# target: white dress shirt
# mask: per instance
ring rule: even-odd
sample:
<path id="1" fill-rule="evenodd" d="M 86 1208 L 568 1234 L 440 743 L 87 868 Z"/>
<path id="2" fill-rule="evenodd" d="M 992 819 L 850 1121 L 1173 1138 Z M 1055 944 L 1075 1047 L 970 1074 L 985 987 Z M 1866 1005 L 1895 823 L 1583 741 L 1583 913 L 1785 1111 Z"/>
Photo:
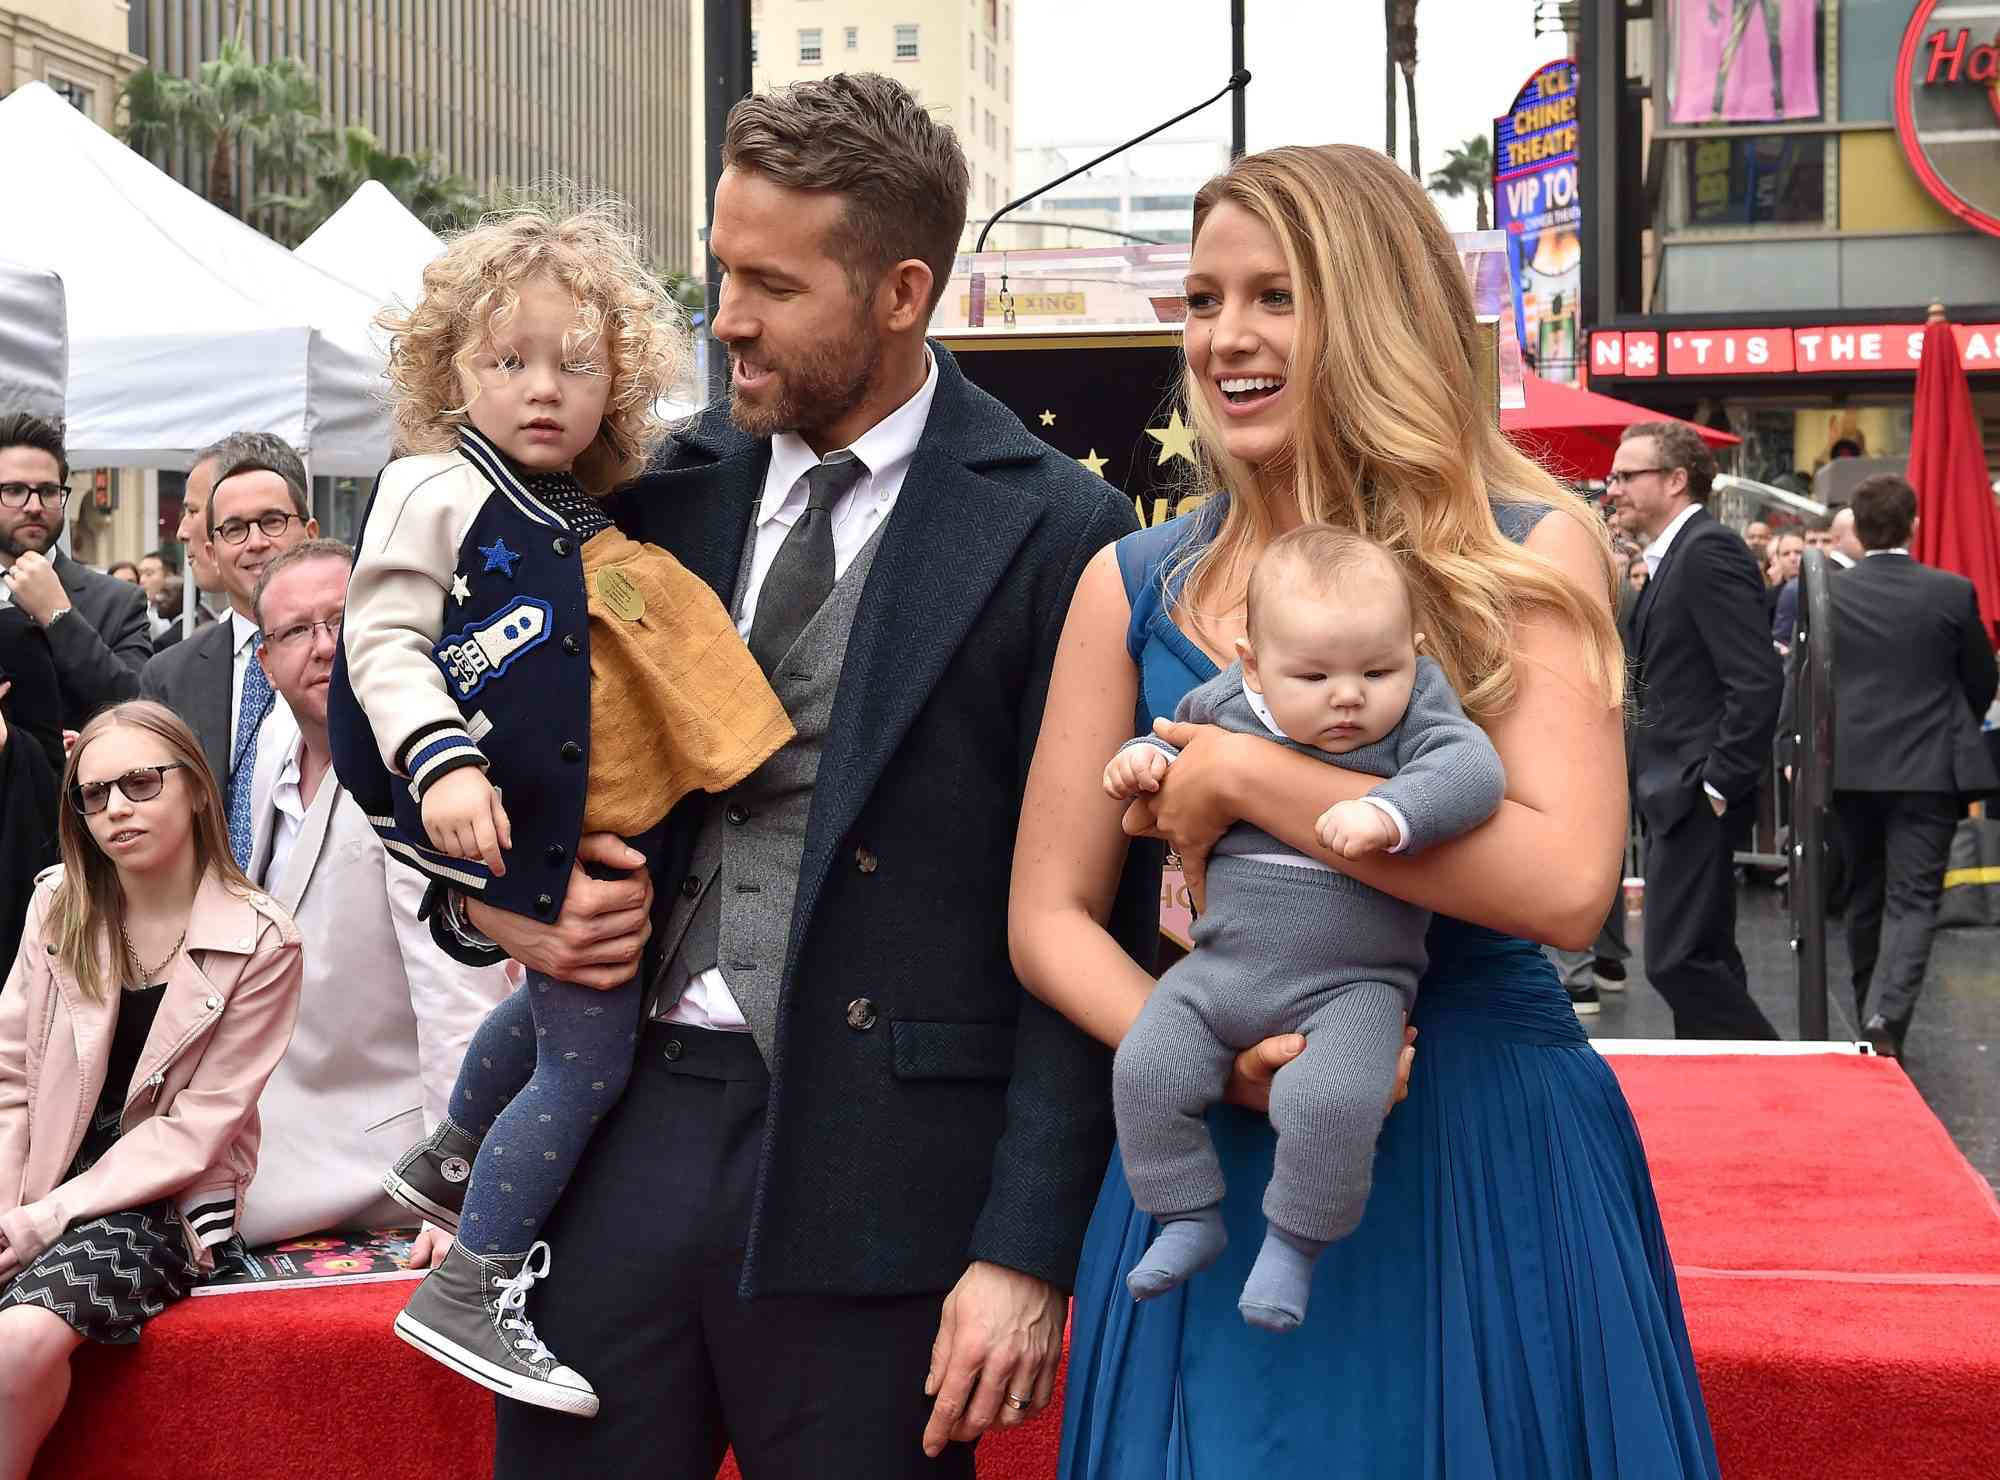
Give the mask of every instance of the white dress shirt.
<path id="1" fill-rule="evenodd" d="M 893 510 L 927 423 L 938 382 L 937 363 L 929 358 L 927 378 L 916 394 L 847 447 L 866 471 L 834 504 L 831 515 L 836 580 L 840 579 Z M 807 473 L 822 460 L 796 433 L 780 433 L 772 439 L 771 458 L 754 527 L 754 544 L 747 578 L 737 598 L 736 623 L 739 633 L 748 638 L 763 584 L 788 534 L 808 505 Z M 680 991 L 671 1006 L 657 1014 L 663 1020 L 720 1030 L 748 1031 L 743 1015 L 718 965 L 685 981 L 666 984 Z"/>
<path id="2" fill-rule="evenodd" d="M 1907 547 L 1894 547 L 1875 550 L 1864 551 L 1864 558 L 1882 555 L 1898 555 L 1908 557 L 1910 552 Z"/>
<path id="3" fill-rule="evenodd" d="M 1655 539 L 1644 548 L 1642 555 L 1647 567 L 1649 578 L 1656 574 L 1673 541 L 1681 529 L 1703 506 L 1698 503 L 1690 502 Z"/>
<path id="4" fill-rule="evenodd" d="M 266 743 L 273 727 L 267 725 L 259 737 L 256 764 L 259 768 L 276 765 L 269 801 L 276 814 L 270 853 L 261 878 L 255 881 L 260 888 L 271 889 L 273 882 L 284 877 L 291 852 L 304 824 L 307 805 L 302 793 L 302 770 L 300 759 L 304 743 L 303 736 L 293 729 L 289 743 L 280 750 Z"/>

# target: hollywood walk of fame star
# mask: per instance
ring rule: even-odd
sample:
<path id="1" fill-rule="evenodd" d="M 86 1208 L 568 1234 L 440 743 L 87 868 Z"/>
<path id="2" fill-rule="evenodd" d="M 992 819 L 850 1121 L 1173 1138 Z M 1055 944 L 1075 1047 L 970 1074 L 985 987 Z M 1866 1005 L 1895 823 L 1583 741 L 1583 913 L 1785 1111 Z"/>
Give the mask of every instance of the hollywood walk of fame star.
<path id="1" fill-rule="evenodd" d="M 1097 455 L 1094 446 L 1089 449 L 1089 455 L 1078 459 L 1079 463 L 1092 473 L 1100 478 L 1104 477 L 1104 469 L 1108 462 L 1106 458 Z"/>
<path id="2" fill-rule="evenodd" d="M 514 577 L 513 564 L 521 558 L 519 554 L 508 549 L 503 538 L 497 538 L 492 546 L 478 547 L 479 552 L 485 559 L 484 571 L 488 573 L 498 571 L 510 579 Z"/>
<path id="3" fill-rule="evenodd" d="M 462 574 L 454 573 L 450 595 L 458 604 L 463 605 L 469 598 L 470 593 L 468 582 Z"/>
<path id="4" fill-rule="evenodd" d="M 1169 424 L 1163 428 L 1146 428 L 1146 433 L 1161 445 L 1155 465 L 1165 464 L 1174 456 L 1182 457 L 1192 465 L 1196 465 L 1193 443 L 1194 429 L 1182 420 L 1178 407 L 1171 412 Z"/>
<path id="5" fill-rule="evenodd" d="M 1056 414 L 1051 410 L 1044 409 L 1040 414 L 1039 418 L 1041 425 L 1046 428 L 1053 427 L 1056 421 Z"/>

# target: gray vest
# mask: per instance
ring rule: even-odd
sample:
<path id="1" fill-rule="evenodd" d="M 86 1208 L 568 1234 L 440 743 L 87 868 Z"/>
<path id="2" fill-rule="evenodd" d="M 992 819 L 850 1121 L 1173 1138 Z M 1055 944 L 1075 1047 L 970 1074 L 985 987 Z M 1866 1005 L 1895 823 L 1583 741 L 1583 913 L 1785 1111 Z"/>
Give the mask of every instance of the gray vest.
<path id="1" fill-rule="evenodd" d="M 693 849 L 688 882 L 684 883 L 666 922 L 662 994 L 655 1011 L 668 1007 L 685 980 L 717 964 L 766 1063 L 772 1061 L 776 1018 L 814 786 L 856 613 L 886 522 L 882 522 L 771 675 L 772 686 L 794 724 L 796 737 L 736 788 L 711 798 Z M 702 929 L 689 930 L 713 895 L 714 956 Z M 754 530 L 747 541 L 736 589 L 746 590 L 755 543 Z"/>

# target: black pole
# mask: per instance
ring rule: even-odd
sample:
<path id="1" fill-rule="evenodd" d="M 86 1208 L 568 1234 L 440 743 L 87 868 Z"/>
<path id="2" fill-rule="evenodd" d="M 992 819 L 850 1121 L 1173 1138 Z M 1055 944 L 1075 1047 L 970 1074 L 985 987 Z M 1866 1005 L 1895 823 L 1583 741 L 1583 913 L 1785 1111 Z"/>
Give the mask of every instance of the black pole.
<path id="1" fill-rule="evenodd" d="M 729 109 L 752 90 L 751 41 L 751 7 L 747 0 L 704 0 L 704 40 L 706 191 L 709 221 L 713 221 L 716 188 L 722 171 L 722 146 Z M 705 266 L 706 286 L 707 388 L 710 403 L 723 403 L 728 396 L 729 368 L 727 352 L 711 337 L 720 295 L 720 273 L 712 252 L 707 252 Z"/>
<path id="2" fill-rule="evenodd" d="M 1244 74 L 1246 70 L 1245 37 L 1245 12 L 1246 0 L 1231 0 L 1232 54 L 1232 73 Z M 1246 153 L 1246 91 L 1238 87 L 1232 101 L 1232 136 L 1230 156 L 1232 160 L 1240 159 Z"/>
<path id="3" fill-rule="evenodd" d="M 1792 841 L 1789 876 L 1800 1039 L 1808 1041 L 1826 1040 L 1829 1031 L 1826 930 L 1827 841 L 1825 819 L 1832 791 L 1834 708 L 1831 602 L 1828 580 L 1830 563 L 1820 551 L 1807 550 L 1801 569 L 1801 616 L 1792 655 L 1796 727 L 1791 738 L 1795 762 L 1792 789 Z"/>

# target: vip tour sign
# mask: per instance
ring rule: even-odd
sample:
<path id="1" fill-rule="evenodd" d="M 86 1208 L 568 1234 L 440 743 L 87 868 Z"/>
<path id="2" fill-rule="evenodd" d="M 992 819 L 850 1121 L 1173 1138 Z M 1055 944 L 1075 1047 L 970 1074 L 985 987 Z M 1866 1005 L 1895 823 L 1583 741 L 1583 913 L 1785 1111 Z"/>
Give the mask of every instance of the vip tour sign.
<path id="1" fill-rule="evenodd" d="M 1577 299 L 1580 285 L 1581 246 L 1578 177 L 1578 77 L 1575 62 L 1562 58 L 1536 70 L 1519 91 L 1509 112 L 1494 121 L 1495 226 L 1506 234 L 1513 289 L 1516 332 L 1527 358 L 1544 379 L 1575 382 L 1579 344 Z"/>

